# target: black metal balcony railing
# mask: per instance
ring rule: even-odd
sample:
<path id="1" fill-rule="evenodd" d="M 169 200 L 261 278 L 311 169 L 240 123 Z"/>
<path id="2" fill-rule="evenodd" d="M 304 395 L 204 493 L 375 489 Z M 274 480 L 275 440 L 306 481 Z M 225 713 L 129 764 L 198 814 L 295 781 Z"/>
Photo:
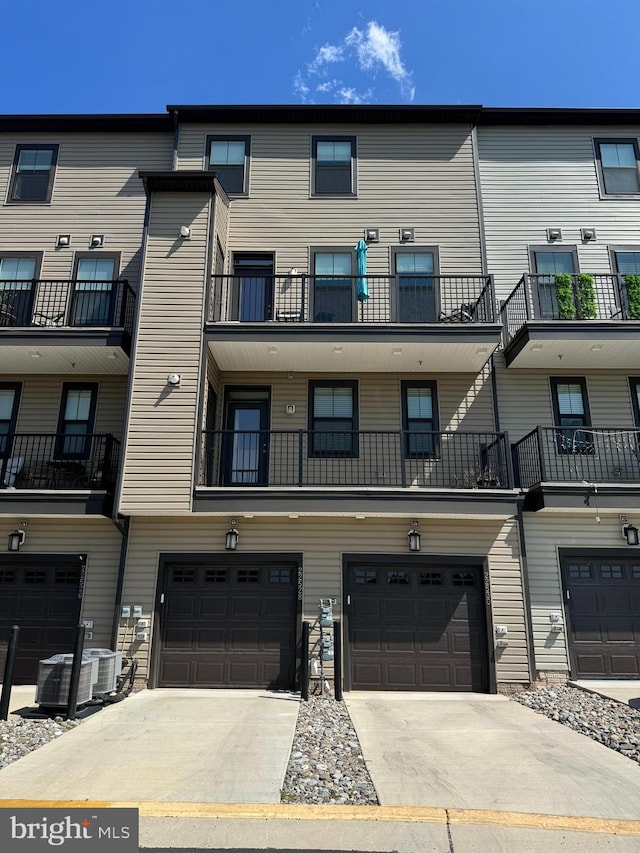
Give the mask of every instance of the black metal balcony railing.
<path id="1" fill-rule="evenodd" d="M 470 489 L 485 488 L 506 489 L 511 487 L 510 457 L 506 433 L 379 431 L 361 431 L 327 432 L 299 430 L 289 431 L 202 431 L 202 461 L 199 484 L 204 486 L 327 487 L 420 487 Z"/>
<path id="2" fill-rule="evenodd" d="M 113 490 L 116 478 L 121 443 L 112 434 L 89 434 L 85 435 L 55 434 L 15 434 L 0 437 L 0 487 L 12 489 L 41 489 L 64 490 L 86 489 Z"/>
<path id="3" fill-rule="evenodd" d="M 357 296 L 362 287 L 363 279 L 356 276 L 259 276 L 213 276 L 209 314 L 209 321 L 344 323 L 491 323 L 496 320 L 493 280 L 488 275 L 364 276 L 369 298 L 365 301 L 358 301 Z"/>
<path id="4" fill-rule="evenodd" d="M 135 293 L 126 280 L 85 282 L 74 280 L 25 280 L 21 281 L 0 281 L 0 327 L 31 327 L 35 326 L 84 328 L 91 327 L 122 327 L 130 337 L 133 329 L 135 306 Z"/>
<path id="5" fill-rule="evenodd" d="M 542 482 L 597 483 L 640 483 L 640 430 L 625 428 L 583 428 L 539 426 L 513 445 L 514 465 L 517 480 L 522 488 L 530 488 Z"/>
<path id="6" fill-rule="evenodd" d="M 500 311 L 502 319 L 506 345 L 520 328 L 529 320 L 622 320 L 639 319 L 629 297 L 627 277 L 614 274 L 584 274 L 540 275 L 524 274 L 513 291 L 503 303 Z"/>

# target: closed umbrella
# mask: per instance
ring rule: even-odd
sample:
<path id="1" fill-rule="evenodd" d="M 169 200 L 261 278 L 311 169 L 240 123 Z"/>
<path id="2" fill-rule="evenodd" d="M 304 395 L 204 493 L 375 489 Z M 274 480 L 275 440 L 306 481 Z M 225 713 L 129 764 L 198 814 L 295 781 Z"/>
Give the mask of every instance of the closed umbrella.
<path id="1" fill-rule="evenodd" d="M 355 247 L 356 257 L 356 265 L 358 278 L 356 284 L 356 298 L 360 303 L 368 300 L 369 296 L 366 276 L 367 258 L 367 253 L 368 247 L 364 240 L 360 239 Z"/>

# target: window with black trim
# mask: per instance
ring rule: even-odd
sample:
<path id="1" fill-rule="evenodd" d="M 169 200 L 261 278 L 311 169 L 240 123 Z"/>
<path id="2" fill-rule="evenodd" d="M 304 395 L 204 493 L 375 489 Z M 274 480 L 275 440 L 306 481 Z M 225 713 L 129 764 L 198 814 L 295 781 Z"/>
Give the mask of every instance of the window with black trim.
<path id="1" fill-rule="evenodd" d="M 89 459 L 91 455 L 92 435 L 94 427 L 98 389 L 98 383 L 64 383 L 63 388 L 57 433 L 56 450 L 56 458 L 63 460 L 84 460 Z"/>
<path id="2" fill-rule="evenodd" d="M 349 380 L 336 381 L 312 380 L 309 384 L 309 422 L 310 438 L 308 448 L 308 456 L 349 458 L 358 456 L 358 425 L 357 382 Z"/>
<path id="3" fill-rule="evenodd" d="M 9 201 L 17 203 L 48 203 L 51 199 L 58 152 L 58 145 L 39 145 L 21 144 L 16 146 L 14 158 L 13 171 L 9 194 Z"/>
<path id="4" fill-rule="evenodd" d="M 558 301 L 558 289 L 562 280 L 555 277 L 563 275 L 575 275 L 578 271 L 578 258 L 576 246 L 568 246 L 561 248 L 542 246 L 540 247 L 530 247 L 530 261 L 532 270 L 537 276 L 537 296 L 539 316 L 542 319 L 564 319 L 565 305 L 562 310 Z"/>
<path id="5" fill-rule="evenodd" d="M 74 281 L 71 307 L 70 326 L 115 326 L 115 303 L 117 296 L 117 279 L 120 261 L 120 253 L 77 253 L 75 257 L 73 277 Z M 60 322 L 60 318 L 52 317 L 52 322 Z"/>
<path id="6" fill-rule="evenodd" d="M 39 276 L 42 253 L 27 254 L 12 252 L 3 252 L 0 256 L 0 326 L 26 326 L 31 324 L 33 317 L 33 307 L 36 289 L 36 281 Z"/>
<path id="7" fill-rule="evenodd" d="M 13 436 L 16 424 L 22 387 L 21 383 L 7 382 L 0 382 L 0 460 L 8 457 L 11 451 Z M 5 485 L 13 485 L 13 480 L 18 472 L 14 470 L 7 470 L 5 474 Z M 11 468 L 18 466 L 17 460 Z"/>
<path id="8" fill-rule="evenodd" d="M 312 141 L 312 195 L 356 195 L 356 136 L 313 136 Z"/>
<path id="9" fill-rule="evenodd" d="M 437 247 L 415 247 L 409 250 L 400 248 L 392 248 L 393 263 L 397 284 L 397 318 L 399 322 L 435 322 L 439 314 L 439 292 L 436 284 L 438 280 L 433 276 L 438 274 L 439 266 L 439 253 Z"/>
<path id="10" fill-rule="evenodd" d="M 609 196 L 635 196 L 640 195 L 640 151 L 637 138 L 601 138 L 594 140 L 598 171 L 602 195 Z"/>
<path id="11" fill-rule="evenodd" d="M 593 443 L 590 430 L 586 429 L 591 425 L 585 377 L 551 377 L 552 400 L 558 453 L 593 453 Z"/>
<path id="12" fill-rule="evenodd" d="M 216 176 L 227 193 L 238 195 L 248 195 L 249 177 L 250 147 L 251 137 L 242 135 L 213 135 L 207 137 L 207 168 L 216 172 Z"/>
<path id="13" fill-rule="evenodd" d="M 638 429 L 640 429 L 640 377 L 630 377 L 629 381 L 633 412 L 635 424 Z"/>
<path id="14" fill-rule="evenodd" d="M 408 380 L 401 383 L 403 427 L 405 431 L 405 458 L 432 458 L 437 455 L 439 446 L 438 435 L 437 385 L 435 381 L 418 381 Z"/>

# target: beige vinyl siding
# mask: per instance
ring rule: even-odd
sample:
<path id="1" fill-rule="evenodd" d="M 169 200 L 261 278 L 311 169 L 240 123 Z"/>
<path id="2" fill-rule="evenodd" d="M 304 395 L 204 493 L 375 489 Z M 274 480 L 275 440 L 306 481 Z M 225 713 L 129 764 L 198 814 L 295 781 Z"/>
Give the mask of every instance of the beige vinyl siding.
<path id="1" fill-rule="evenodd" d="M 566 625 L 562 591 L 558 548 L 582 549 L 595 556 L 598 548 L 619 548 L 625 543 L 621 536 L 619 518 L 600 512 L 600 523 L 596 522 L 596 509 L 589 513 L 573 514 L 557 513 L 549 514 L 525 513 L 525 535 L 527 546 L 527 560 L 536 667 L 540 670 L 554 670 L 565 671 L 569 669 L 566 641 L 566 630 L 557 635 L 550 632 L 549 613 L 561 612 L 563 625 Z"/>
<path id="2" fill-rule="evenodd" d="M 608 245 L 639 244 L 638 221 L 640 214 L 640 199 L 600 199 L 593 138 L 638 138 L 640 127 L 479 127 L 478 131 L 480 174 L 489 272 L 494 273 L 499 300 L 506 298 L 516 285 L 523 272 L 529 271 L 528 245 L 547 245 L 546 228 L 562 228 L 562 242 L 557 244 L 558 249 L 577 244 L 581 273 L 610 273 Z M 582 245 L 580 228 L 596 228 L 597 242 Z"/>
<path id="3" fill-rule="evenodd" d="M 110 648 L 117 579 L 121 549 L 121 535 L 110 520 L 98 517 L 60 518 L 45 518 L 36 516 L 28 519 L 25 542 L 19 554 L 31 555 L 66 554 L 70 555 L 87 554 L 87 567 L 81 613 L 81 620 L 93 620 L 93 638 L 84 642 L 89 647 Z M 16 529 L 23 517 L 3 516 L 3 525 L 7 530 Z M 59 649 L 60 653 L 72 649 Z"/>
<path id="4" fill-rule="evenodd" d="M 120 511 L 125 512 L 188 512 L 191 506 L 192 476 L 200 379 L 210 204 L 211 197 L 203 194 L 158 193 L 152 197 L 144 279 L 141 296 L 139 329 L 134 353 L 132 393 Z M 181 375 L 180 387 L 172 387 L 167 384 L 167 375 L 174 372 Z M 180 226 L 185 224 L 191 228 L 191 237 L 187 242 L 179 237 Z"/>
<path id="5" fill-rule="evenodd" d="M 22 383 L 22 389 L 16 429 L 17 433 L 56 433 L 58 423 L 64 382 L 83 383 L 98 383 L 98 392 L 94 433 L 110 433 L 120 440 L 124 420 L 126 393 L 126 376 L 113 376 L 101 377 L 93 375 L 76 375 L 58 376 L 29 374 L 24 376 L 11 375 L 10 381 Z"/>
<path id="6" fill-rule="evenodd" d="M 276 251 L 276 273 L 283 274 L 292 266 L 302 272 L 309 271 L 309 246 L 343 246 L 350 251 L 367 227 L 380 227 L 380 243 L 369 245 L 368 266 L 371 275 L 389 273 L 389 247 L 399 243 L 398 229 L 415 227 L 415 245 L 439 245 L 442 273 L 479 273 L 481 269 L 479 232 L 470 126 L 462 125 L 307 125 L 210 126 L 184 123 L 180 130 L 178 169 L 202 169 L 205 165 L 206 136 L 210 133 L 251 134 L 250 197 L 233 199 L 228 247 L 231 251 Z M 357 136 L 357 197 L 311 197 L 311 136 Z"/>
<path id="7" fill-rule="evenodd" d="M 335 611 L 338 617 L 342 610 L 342 562 L 344 554 L 366 553 L 395 555 L 406 560 L 408 519 L 282 518 L 240 518 L 237 523 L 240 536 L 239 553 L 260 555 L 271 552 L 303 553 L 304 578 L 303 589 L 303 617 L 313 621 L 317 616 L 319 598 L 333 597 L 337 599 Z M 522 579 L 520 568 L 517 528 L 514 520 L 488 522 L 468 519 L 461 525 L 458 521 L 422 519 L 420 525 L 423 555 L 472 555 L 488 559 L 494 625 L 505 624 L 509 627 L 509 646 L 499 654 L 497 663 L 498 681 L 529 681 Z M 145 618 L 153 618 L 158 562 L 161 553 L 192 552 L 223 554 L 224 536 L 228 526 L 227 518 L 144 519 L 133 518 L 130 531 L 124 591 L 124 600 L 143 604 Z M 136 654 L 145 675 L 149 650 L 148 644 L 137 643 L 125 649 L 126 654 Z M 124 637 L 124 621 L 120 633 Z"/>
<path id="8" fill-rule="evenodd" d="M 214 227 L 216 240 L 214 247 L 214 257 L 212 260 L 212 270 L 216 269 L 216 254 L 218 250 L 218 242 L 226 258 L 229 231 L 230 225 L 230 204 L 220 196 L 216 195 L 215 202 L 215 210 Z"/>
<path id="9" fill-rule="evenodd" d="M 171 169 L 172 135 L 159 133 L 52 133 L 0 134 L 0 251 L 44 251 L 40 276 L 44 279 L 70 279 L 73 273 L 74 253 L 88 251 L 91 234 L 104 234 L 104 252 L 121 252 L 120 276 L 136 287 L 139 279 L 140 252 L 145 206 L 145 193 L 137 170 Z M 51 204 L 5 204 L 16 145 L 25 143 L 59 144 Z M 70 249 L 55 249 L 57 235 L 71 233 Z"/>

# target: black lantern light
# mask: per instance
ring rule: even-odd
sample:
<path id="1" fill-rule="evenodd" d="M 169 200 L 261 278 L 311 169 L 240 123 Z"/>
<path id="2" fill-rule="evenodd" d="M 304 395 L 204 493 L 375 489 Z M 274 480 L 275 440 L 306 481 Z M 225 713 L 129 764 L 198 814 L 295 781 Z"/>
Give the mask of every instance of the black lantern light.
<path id="1" fill-rule="evenodd" d="M 408 533 L 409 550 L 413 552 L 420 552 L 420 543 L 421 537 L 419 532 L 413 527 Z"/>
<path id="2" fill-rule="evenodd" d="M 239 536 L 238 530 L 234 528 L 230 528 L 226 533 L 225 542 L 225 549 L 229 551 L 235 551 L 237 547 Z"/>
<path id="3" fill-rule="evenodd" d="M 15 530 L 9 534 L 8 539 L 8 551 L 13 552 L 17 552 L 24 543 L 25 539 L 25 532 L 22 530 Z"/>
<path id="4" fill-rule="evenodd" d="M 626 540 L 628 545 L 633 546 L 638 546 L 640 543 L 640 537 L 638 528 L 632 524 L 625 524 L 622 528 L 623 535 Z"/>

